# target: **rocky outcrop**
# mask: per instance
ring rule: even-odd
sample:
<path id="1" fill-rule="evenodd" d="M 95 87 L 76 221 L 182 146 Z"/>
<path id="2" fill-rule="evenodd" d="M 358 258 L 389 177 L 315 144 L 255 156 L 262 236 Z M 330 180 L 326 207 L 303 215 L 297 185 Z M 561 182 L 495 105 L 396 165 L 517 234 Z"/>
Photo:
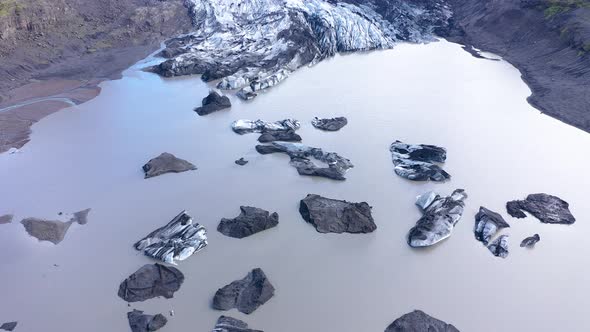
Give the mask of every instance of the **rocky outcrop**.
<path id="1" fill-rule="evenodd" d="M 257 145 L 256 149 L 260 154 L 281 153 L 285 153 L 291 157 L 290 165 L 296 168 L 300 175 L 325 177 L 335 180 L 345 180 L 344 176 L 348 170 L 354 166 L 349 160 L 333 152 L 325 152 L 321 149 L 307 146 L 299 143 L 279 142 L 274 142 L 269 145 Z M 328 166 L 322 167 L 315 164 L 311 159 L 312 158 Z"/>
<path id="2" fill-rule="evenodd" d="M 289 130 L 285 131 L 278 131 L 266 132 L 261 135 L 257 140 L 262 143 L 267 143 L 277 141 L 295 142 L 299 142 L 302 140 L 301 136 L 297 134 L 294 130 Z"/>
<path id="3" fill-rule="evenodd" d="M 279 222 L 279 217 L 276 212 L 270 213 L 267 211 L 259 208 L 246 206 L 241 206 L 240 209 L 241 210 L 240 215 L 232 219 L 223 218 L 219 224 L 217 230 L 221 233 L 227 236 L 240 239 L 251 235 L 277 226 Z"/>
<path id="4" fill-rule="evenodd" d="M 145 265 L 132 274 L 120 284 L 118 296 L 128 302 L 135 302 L 144 301 L 153 298 L 162 296 L 165 298 L 172 298 L 174 293 L 179 290 L 184 280 L 184 275 L 177 268 L 165 266 L 157 263 L 155 264 L 149 264 Z"/>
<path id="5" fill-rule="evenodd" d="M 145 174 L 145 179 L 168 173 L 178 173 L 197 169 L 197 167 L 191 163 L 183 159 L 178 158 L 172 154 L 164 152 L 157 157 L 150 160 L 142 167 Z"/>
<path id="6" fill-rule="evenodd" d="M 138 310 L 134 310 L 127 313 L 129 324 L 132 332 L 147 332 L 156 331 L 163 327 L 167 324 L 167 320 L 165 316 L 161 314 L 151 315 L 144 314 L 143 311 Z"/>
<path id="7" fill-rule="evenodd" d="M 259 307 L 271 299 L 274 295 L 274 288 L 264 273 L 260 268 L 255 268 L 244 278 L 233 282 L 225 286 L 217 291 L 213 299 L 213 308 L 219 310 L 229 310 L 235 308 L 242 313 L 249 314 L 253 312 Z"/>
<path id="8" fill-rule="evenodd" d="M 194 110 L 198 115 L 202 116 L 207 115 L 220 110 L 226 109 L 231 107 L 231 103 L 228 97 L 221 95 L 215 91 L 211 91 L 207 97 L 202 100 L 202 106 L 198 107 Z"/>
<path id="9" fill-rule="evenodd" d="M 289 77 L 290 73 L 305 65 L 316 63 L 337 53 L 391 48 L 397 40 L 416 42 L 432 40 L 432 31 L 435 25 L 445 24 L 448 14 L 441 1 L 424 2 L 395 0 L 344 1 L 302 0 L 255 0 L 239 6 L 231 1 L 189 0 L 196 30 L 181 47 L 177 47 L 171 52 L 174 56 L 151 69 L 161 75 L 170 76 L 201 74 L 204 81 L 220 80 L 216 88 L 238 90 L 237 95 L 245 99 L 254 98 L 259 92 L 272 87 Z M 257 39 L 251 36 L 265 36 Z"/>
<path id="10" fill-rule="evenodd" d="M 397 319 L 385 329 L 385 332 L 459 332 L 459 330 L 455 327 L 431 316 L 419 310 L 414 311 L 406 314 Z"/>
<path id="11" fill-rule="evenodd" d="M 529 212 L 543 223 L 556 224 L 573 224 L 576 220 L 569 210 L 569 204 L 558 197 L 542 193 L 537 194 L 529 194 L 525 200 L 518 200 L 507 202 L 507 211 L 512 217 L 519 218 L 524 218 L 527 216 L 523 211 Z"/>
<path id="12" fill-rule="evenodd" d="M 253 330 L 248 328 L 248 324 L 240 320 L 231 317 L 225 316 L 220 316 L 212 332 L 264 332 L 259 330 Z"/>
<path id="13" fill-rule="evenodd" d="M 435 163 L 444 163 L 446 160 L 446 149 L 432 145 L 417 145 L 407 144 L 400 141 L 395 141 L 390 147 L 390 151 L 392 155 L 392 159 L 395 166 L 394 170 L 396 174 L 404 178 L 415 181 L 423 181 L 430 180 L 440 182 L 448 180 L 451 176 Z"/>
<path id="14" fill-rule="evenodd" d="M 0 216 L 0 224 L 6 224 L 11 223 L 13 219 L 13 215 L 9 214 L 7 215 Z"/>
<path id="15" fill-rule="evenodd" d="M 433 245 L 451 236 L 453 229 L 460 219 L 463 213 L 465 204 L 464 201 L 468 196 L 463 189 L 457 189 L 449 196 L 443 197 L 431 192 L 426 193 L 417 197 L 416 203 L 421 210 L 423 214 L 414 227 L 410 229 L 407 240 L 410 247 L 424 247 Z"/>
<path id="16" fill-rule="evenodd" d="M 548 115 L 590 132 L 590 95 L 586 93 L 590 80 L 590 8 L 587 1 L 564 1 L 542 0 L 511 1 L 495 0 L 484 1 L 474 0 L 446 0 L 452 13 L 451 26 L 437 29 L 437 33 L 448 40 L 475 47 L 479 49 L 497 54 L 517 68 L 533 93 L 528 99 L 530 104 Z"/>
<path id="17" fill-rule="evenodd" d="M 327 198 L 314 194 L 310 194 L 300 202 L 300 206 L 299 211 L 304 220 L 314 226 L 319 233 L 370 233 L 376 230 L 377 227 L 371 214 L 371 207 L 367 202 L 355 203 Z"/>
<path id="18" fill-rule="evenodd" d="M 535 235 L 526 238 L 521 241 L 520 246 L 521 247 L 533 248 L 534 247 L 536 243 L 540 241 L 540 236 L 537 234 L 533 234 Z"/>
<path id="19" fill-rule="evenodd" d="M 34 218 L 27 218 L 22 220 L 21 222 L 28 234 L 36 238 L 40 241 L 47 241 L 57 245 L 64 239 L 67 232 L 73 223 L 77 223 L 80 225 L 84 225 L 89 221 L 87 219 L 90 209 L 86 209 L 72 214 L 64 215 L 62 213 L 62 218 L 70 216 L 68 221 L 53 220 L 49 220 Z"/>
<path id="20" fill-rule="evenodd" d="M 154 258 L 170 264 L 176 264 L 176 261 L 184 260 L 207 246 L 207 236 L 206 229 L 201 225 L 194 222 L 192 217 L 188 215 L 186 211 L 182 211 L 166 225 L 157 229 L 133 245 L 136 249 L 143 252 L 146 256 Z"/>
<path id="21" fill-rule="evenodd" d="M 498 231 L 504 228 L 510 227 L 510 225 L 505 221 L 501 215 L 488 209 L 484 207 L 480 207 L 479 211 L 475 217 L 475 227 L 474 231 L 476 239 L 486 245 L 495 235 Z"/>
<path id="22" fill-rule="evenodd" d="M 493 241 L 488 246 L 488 248 L 493 255 L 497 257 L 505 258 L 507 257 L 509 253 L 508 246 L 508 240 L 509 236 L 507 235 L 501 235 Z"/>
<path id="23" fill-rule="evenodd" d="M 288 119 L 272 122 L 268 122 L 258 119 L 260 120 L 237 120 L 233 122 L 231 126 L 233 131 L 238 134 L 257 133 L 285 132 L 292 130 L 293 131 L 300 129 L 300 122 L 296 120 L 292 119 Z"/>
<path id="24" fill-rule="evenodd" d="M 235 161 L 235 164 L 240 165 L 238 166 L 243 166 L 247 164 L 248 163 L 247 159 L 246 161 L 243 157 Z"/>
<path id="25" fill-rule="evenodd" d="M 18 322 L 14 321 L 16 322 L 10 322 L 4 323 L 1 325 L 0 326 L 0 330 L 11 331 L 13 331 L 16 327 L 18 324 Z"/>
<path id="26" fill-rule="evenodd" d="M 343 117 L 327 118 L 320 118 L 316 117 L 312 120 L 312 124 L 315 128 L 327 131 L 337 131 L 346 126 L 348 122 L 347 118 Z"/>

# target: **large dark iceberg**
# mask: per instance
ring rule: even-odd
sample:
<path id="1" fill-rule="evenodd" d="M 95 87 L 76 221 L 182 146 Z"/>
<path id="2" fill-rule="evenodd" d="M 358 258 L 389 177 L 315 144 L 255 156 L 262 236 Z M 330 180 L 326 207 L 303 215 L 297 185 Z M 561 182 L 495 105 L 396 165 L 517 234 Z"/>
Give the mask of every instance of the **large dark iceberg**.
<path id="1" fill-rule="evenodd" d="M 155 264 L 149 264 L 145 265 L 139 269 L 122 282 L 119 287 L 118 296 L 128 302 L 136 302 L 162 296 L 165 298 L 172 298 L 174 293 L 179 290 L 184 280 L 184 275 L 177 268 L 165 266 L 157 263 Z"/>
<path id="2" fill-rule="evenodd" d="M 475 227 L 474 231 L 476 239 L 486 245 L 495 235 L 498 231 L 504 228 L 511 227 L 504 219 L 501 215 L 484 207 L 480 207 L 479 211 L 475 217 Z"/>
<path id="3" fill-rule="evenodd" d="M 314 194 L 310 194 L 301 201 L 299 210 L 304 220 L 313 225 L 319 233 L 369 233 L 374 231 L 377 227 L 371 214 L 371 207 L 366 202 L 356 203 L 322 197 Z"/>
<path id="4" fill-rule="evenodd" d="M 195 108 L 195 112 L 200 116 L 207 115 L 211 113 L 231 107 L 231 103 L 228 97 L 221 95 L 215 91 L 211 91 L 209 95 L 202 100 L 202 106 Z"/>
<path id="5" fill-rule="evenodd" d="M 529 212 L 543 223 L 556 224 L 573 224 L 576 220 L 569 210 L 569 204 L 565 201 L 555 196 L 542 193 L 537 194 L 529 194 L 525 200 L 518 200 L 507 202 L 507 211 L 512 217 L 519 218 L 524 218 L 527 216 L 523 211 Z"/>
<path id="6" fill-rule="evenodd" d="M 414 311 L 406 314 L 397 319 L 385 329 L 385 332 L 459 332 L 459 330 L 455 327 L 431 316 L 419 310 Z"/>
<path id="7" fill-rule="evenodd" d="M 390 151 L 392 155 L 392 160 L 394 164 L 394 170 L 396 174 L 404 178 L 415 181 L 424 181 L 429 180 L 440 182 L 450 179 L 450 175 L 435 163 L 444 163 L 446 160 L 446 149 L 432 145 L 427 145 L 407 144 L 400 141 L 396 141 L 390 145 Z"/>
<path id="8" fill-rule="evenodd" d="M 235 308 L 242 313 L 249 314 L 253 312 L 259 307 L 271 299 L 274 295 L 275 290 L 263 271 L 259 268 L 255 268 L 244 278 L 233 282 L 225 286 L 217 291 L 213 299 L 213 308 L 219 310 L 229 310 Z"/>
<path id="9" fill-rule="evenodd" d="M 184 260 L 208 245 L 206 229 L 202 225 L 193 222 L 192 218 L 186 211 L 182 211 L 166 225 L 157 229 L 133 245 L 136 249 L 142 251 L 145 255 L 162 261 L 171 264 L 176 264 L 176 261 Z"/>
<path id="10" fill-rule="evenodd" d="M 286 131 L 278 131 L 264 132 L 257 140 L 262 143 L 267 143 L 277 141 L 296 142 L 300 142 L 303 138 L 295 132 L 295 131 L 291 129 Z"/>
<path id="11" fill-rule="evenodd" d="M 7 224 L 12 222 L 13 216 L 14 215 L 9 214 L 8 215 L 4 215 L 0 216 L 0 224 Z"/>
<path id="12" fill-rule="evenodd" d="M 325 177 L 335 180 L 345 180 L 344 176 L 349 169 L 353 167 L 351 161 L 333 152 L 324 152 L 321 148 L 310 147 L 299 143 L 281 142 L 274 142 L 268 145 L 257 145 L 256 149 L 260 154 L 285 153 L 291 157 L 290 164 L 295 167 L 300 175 Z M 311 159 L 312 158 L 326 165 L 326 167 L 317 166 Z"/>
<path id="13" fill-rule="evenodd" d="M 167 318 L 161 314 L 152 315 L 144 314 L 143 311 L 138 310 L 134 310 L 127 313 L 129 324 L 132 332 L 149 332 L 158 330 L 167 324 Z"/>
<path id="14" fill-rule="evenodd" d="M 226 316 L 220 316 L 217 321 L 215 326 L 212 332 L 262 332 L 264 331 L 249 329 L 248 324 L 238 319 Z"/>
<path id="15" fill-rule="evenodd" d="M 223 218 L 218 226 L 217 230 L 221 233 L 227 236 L 240 239 L 265 230 L 277 226 L 279 222 L 279 215 L 275 212 L 272 214 L 265 210 L 259 208 L 246 206 L 241 206 L 240 209 L 241 210 L 240 215 L 232 219 Z"/>
<path id="16" fill-rule="evenodd" d="M 167 50 L 162 53 L 170 58 L 151 69 L 162 76 L 201 74 L 204 81 L 220 80 L 217 85 L 218 89 L 238 90 L 237 95 L 244 99 L 252 99 L 261 91 L 276 85 L 288 77 L 290 73 L 305 65 L 316 63 L 337 53 L 391 48 L 398 41 L 421 42 L 434 40 L 432 31 L 437 27 L 445 25 L 450 13 L 445 7 L 444 1 L 366 0 L 329 1 L 317 0 L 259 0 L 240 3 L 233 1 L 205 0 L 189 0 L 189 6 L 195 28 L 193 33 L 169 41 Z"/>
<path id="17" fill-rule="evenodd" d="M 18 324 L 19 323 L 15 321 L 13 322 L 7 322 L 0 325 L 0 330 L 11 331 L 12 331 L 15 329 Z"/>
<path id="18" fill-rule="evenodd" d="M 312 121 L 312 125 L 316 128 L 327 131 L 337 131 L 346 126 L 348 122 L 347 118 L 343 117 L 327 118 L 321 118 L 315 117 Z"/>
<path id="19" fill-rule="evenodd" d="M 443 197 L 433 192 L 426 193 L 417 197 L 416 203 L 424 215 L 419 219 L 414 227 L 410 229 L 407 240 L 410 247 L 423 247 L 433 245 L 451 236 L 452 231 L 460 219 L 463 213 L 465 204 L 464 201 L 468 196 L 463 189 L 457 189 L 449 196 Z"/>
<path id="20" fill-rule="evenodd" d="M 145 174 L 145 179 L 168 173 L 178 173 L 197 169 L 197 167 L 191 163 L 183 159 L 178 158 L 172 154 L 164 152 L 159 156 L 148 161 L 142 168 Z"/>

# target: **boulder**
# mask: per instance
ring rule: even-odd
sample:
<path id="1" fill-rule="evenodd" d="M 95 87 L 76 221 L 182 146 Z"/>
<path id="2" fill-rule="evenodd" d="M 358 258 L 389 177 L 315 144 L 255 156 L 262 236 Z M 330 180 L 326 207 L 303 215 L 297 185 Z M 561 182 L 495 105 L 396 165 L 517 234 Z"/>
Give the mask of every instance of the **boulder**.
<path id="1" fill-rule="evenodd" d="M 184 280 L 184 276 L 181 271 L 175 268 L 156 263 L 154 264 L 147 264 L 142 267 L 132 274 L 120 284 L 118 296 L 128 302 L 138 302 L 161 296 L 165 298 L 172 298 L 174 293 L 179 290 Z"/>
<path id="2" fill-rule="evenodd" d="M 62 214 L 62 218 L 70 217 L 68 221 L 53 220 L 48 220 L 36 218 L 27 218 L 22 220 L 21 222 L 28 234 L 36 238 L 40 241 L 47 241 L 57 245 L 64 239 L 67 232 L 72 224 L 76 223 L 80 225 L 85 225 L 88 221 L 87 217 L 91 209 L 87 209 L 71 214 Z"/>
<path id="3" fill-rule="evenodd" d="M 279 215 L 275 212 L 272 214 L 265 210 L 259 208 L 246 206 L 240 206 L 241 214 L 235 218 L 231 219 L 223 218 L 219 224 L 217 230 L 221 233 L 227 236 L 240 239 L 265 230 L 277 226 L 279 222 Z"/>
<path id="4" fill-rule="evenodd" d="M 573 224 L 576 220 L 569 210 L 569 204 L 565 201 L 557 197 L 543 193 L 536 194 L 529 194 L 525 200 L 518 200 L 507 202 L 507 211 L 512 217 L 519 218 L 525 218 L 527 215 L 522 211 L 526 211 L 530 213 L 542 222 L 552 224 Z"/>
<path id="5" fill-rule="evenodd" d="M 442 197 L 432 192 L 428 192 L 417 197 L 416 201 L 423 214 L 414 227 L 410 229 L 407 240 L 410 247 L 424 247 L 433 245 L 451 236 L 453 229 L 460 219 L 463 213 L 465 204 L 464 201 L 468 196 L 463 189 L 457 189 L 449 197 Z"/>
<path id="6" fill-rule="evenodd" d="M 302 140 L 301 136 L 297 134 L 294 130 L 288 130 L 286 131 L 278 131 L 264 132 L 258 139 L 259 142 L 264 143 L 279 141 L 294 142 L 298 142 Z"/>
<path id="7" fill-rule="evenodd" d="M 207 246 L 207 236 L 206 229 L 201 225 L 194 222 L 192 217 L 185 211 L 183 211 L 175 217 L 166 225 L 155 230 L 133 245 L 136 249 L 143 252 L 146 256 L 154 258 L 170 264 L 176 264 L 176 261 L 184 260 Z"/>
<path id="8" fill-rule="evenodd" d="M 261 120 L 237 120 L 233 122 L 231 126 L 233 131 L 238 134 L 257 133 L 262 133 L 282 131 L 297 130 L 300 128 L 300 122 L 296 120 L 292 119 L 287 119 L 274 122 L 268 122 Z"/>
<path id="9" fill-rule="evenodd" d="M 149 332 L 158 330 L 167 324 L 167 320 L 165 316 L 161 314 L 153 315 L 148 315 L 139 310 L 134 310 L 127 313 L 129 324 L 132 332 Z"/>
<path id="10" fill-rule="evenodd" d="M 368 203 L 364 202 L 358 203 L 353 203 L 342 200 L 337 200 L 323 197 L 314 194 L 310 194 L 300 202 L 299 211 L 304 220 L 314 226 L 319 233 L 370 233 L 376 230 L 377 227 L 371 214 L 371 208 Z"/>
<path id="11" fill-rule="evenodd" d="M 243 157 L 235 161 L 235 164 L 240 165 L 238 166 L 243 166 L 247 164 L 248 163 L 247 159 L 246 161 Z"/>
<path id="12" fill-rule="evenodd" d="M 509 236 L 507 235 L 501 235 L 493 241 L 492 242 L 488 247 L 488 248 L 493 255 L 497 257 L 505 258 L 507 257 L 509 253 L 508 248 L 508 240 Z"/>
<path id="13" fill-rule="evenodd" d="M 491 238 L 495 236 L 498 231 L 504 228 L 510 227 L 510 225 L 505 221 L 501 215 L 488 209 L 484 207 L 480 207 L 479 211 L 475 217 L 475 226 L 474 231 L 476 239 L 486 245 L 487 245 Z"/>
<path id="14" fill-rule="evenodd" d="M 316 117 L 312 120 L 312 124 L 315 128 L 327 131 L 337 131 L 347 125 L 347 118 L 343 117 L 327 118 L 320 118 Z"/>
<path id="15" fill-rule="evenodd" d="M 450 175 L 435 163 L 444 163 L 446 159 L 446 149 L 432 145 L 419 145 L 407 144 L 400 141 L 395 141 L 390 147 L 395 173 L 404 178 L 414 181 L 423 181 L 430 180 L 440 182 L 450 179 Z"/>
<path id="16" fill-rule="evenodd" d="M 194 109 L 197 114 L 201 116 L 207 115 L 216 111 L 226 109 L 231 107 L 231 103 L 229 98 L 227 96 L 223 96 L 218 93 L 212 90 L 207 97 L 202 100 L 202 106 Z"/>
<path id="17" fill-rule="evenodd" d="M 520 246 L 521 247 L 533 248 L 534 247 L 536 243 L 540 241 L 540 236 L 537 234 L 533 234 L 535 235 L 526 238 L 521 241 Z"/>
<path id="18" fill-rule="evenodd" d="M 273 297 L 275 289 L 267 278 L 263 271 L 259 268 L 255 268 L 244 278 L 233 282 L 219 289 L 216 293 L 213 299 L 213 308 L 217 310 L 229 310 L 235 308 L 239 311 L 246 314 L 250 314 Z"/>
<path id="19" fill-rule="evenodd" d="M 197 169 L 197 167 L 191 163 L 183 159 L 178 158 L 172 154 L 164 152 L 157 157 L 152 159 L 146 163 L 143 167 L 143 171 L 145 172 L 145 179 L 161 175 L 167 173 L 178 173 Z"/>
<path id="20" fill-rule="evenodd" d="M 259 330 L 253 330 L 248 328 L 248 324 L 240 320 L 231 317 L 225 316 L 220 316 L 212 332 L 264 332 Z"/>
<path id="21" fill-rule="evenodd" d="M 460 332 L 457 328 L 452 325 L 431 316 L 419 310 L 414 311 L 406 314 L 397 319 L 385 329 L 385 332 Z"/>
<path id="22" fill-rule="evenodd" d="M 268 145 L 257 145 L 256 149 L 260 154 L 281 153 L 285 153 L 291 157 L 290 165 L 296 168 L 300 175 L 325 177 L 335 180 L 345 180 L 344 176 L 349 169 L 354 167 L 350 160 L 332 152 L 325 152 L 321 149 L 307 146 L 299 143 L 281 142 L 274 142 Z M 312 158 L 328 166 L 326 167 L 318 166 L 310 159 Z"/>

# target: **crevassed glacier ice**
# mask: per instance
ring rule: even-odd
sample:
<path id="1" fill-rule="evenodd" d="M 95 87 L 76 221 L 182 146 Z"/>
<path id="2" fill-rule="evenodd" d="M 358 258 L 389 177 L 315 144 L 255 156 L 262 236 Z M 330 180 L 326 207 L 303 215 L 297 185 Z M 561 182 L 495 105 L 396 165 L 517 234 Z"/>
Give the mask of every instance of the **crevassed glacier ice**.
<path id="1" fill-rule="evenodd" d="M 396 41 L 422 42 L 432 40 L 432 30 L 445 24 L 451 14 L 442 1 L 398 0 L 354 0 L 336 1 L 314 0 L 247 0 L 243 1 L 225 0 L 187 0 L 195 29 L 194 33 L 168 41 L 166 50 L 161 54 L 169 59 L 151 69 L 163 76 L 201 74 L 205 81 L 219 80 L 217 88 L 236 90 L 238 96 L 244 99 L 255 98 L 258 92 L 276 85 L 288 77 L 291 72 L 305 65 L 316 63 L 339 52 L 351 52 L 391 48 Z"/>

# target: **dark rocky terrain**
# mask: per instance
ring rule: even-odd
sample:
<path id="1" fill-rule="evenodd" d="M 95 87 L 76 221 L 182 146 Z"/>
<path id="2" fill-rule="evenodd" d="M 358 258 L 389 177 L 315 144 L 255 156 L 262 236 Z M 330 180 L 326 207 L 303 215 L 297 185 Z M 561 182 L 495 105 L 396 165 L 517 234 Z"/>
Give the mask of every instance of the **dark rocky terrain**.
<path id="1" fill-rule="evenodd" d="M 587 92 L 590 84 L 590 0 L 517 0 L 513 1 L 497 0 L 447 0 L 453 13 L 449 26 L 438 30 L 437 33 L 451 41 L 472 46 L 485 51 L 496 53 L 519 69 L 524 80 L 532 90 L 532 94 L 528 99 L 529 103 L 546 114 L 586 131 L 590 131 L 590 96 Z"/>
<path id="2" fill-rule="evenodd" d="M 120 72 L 158 48 L 163 40 L 191 29 L 191 23 L 183 0 L 103 0 L 99 1 L 79 0 L 0 0 L 0 103 L 7 98 L 8 91 L 29 82 L 29 79 L 46 79 L 51 78 L 85 80 L 100 78 L 112 79 L 120 76 Z"/>

